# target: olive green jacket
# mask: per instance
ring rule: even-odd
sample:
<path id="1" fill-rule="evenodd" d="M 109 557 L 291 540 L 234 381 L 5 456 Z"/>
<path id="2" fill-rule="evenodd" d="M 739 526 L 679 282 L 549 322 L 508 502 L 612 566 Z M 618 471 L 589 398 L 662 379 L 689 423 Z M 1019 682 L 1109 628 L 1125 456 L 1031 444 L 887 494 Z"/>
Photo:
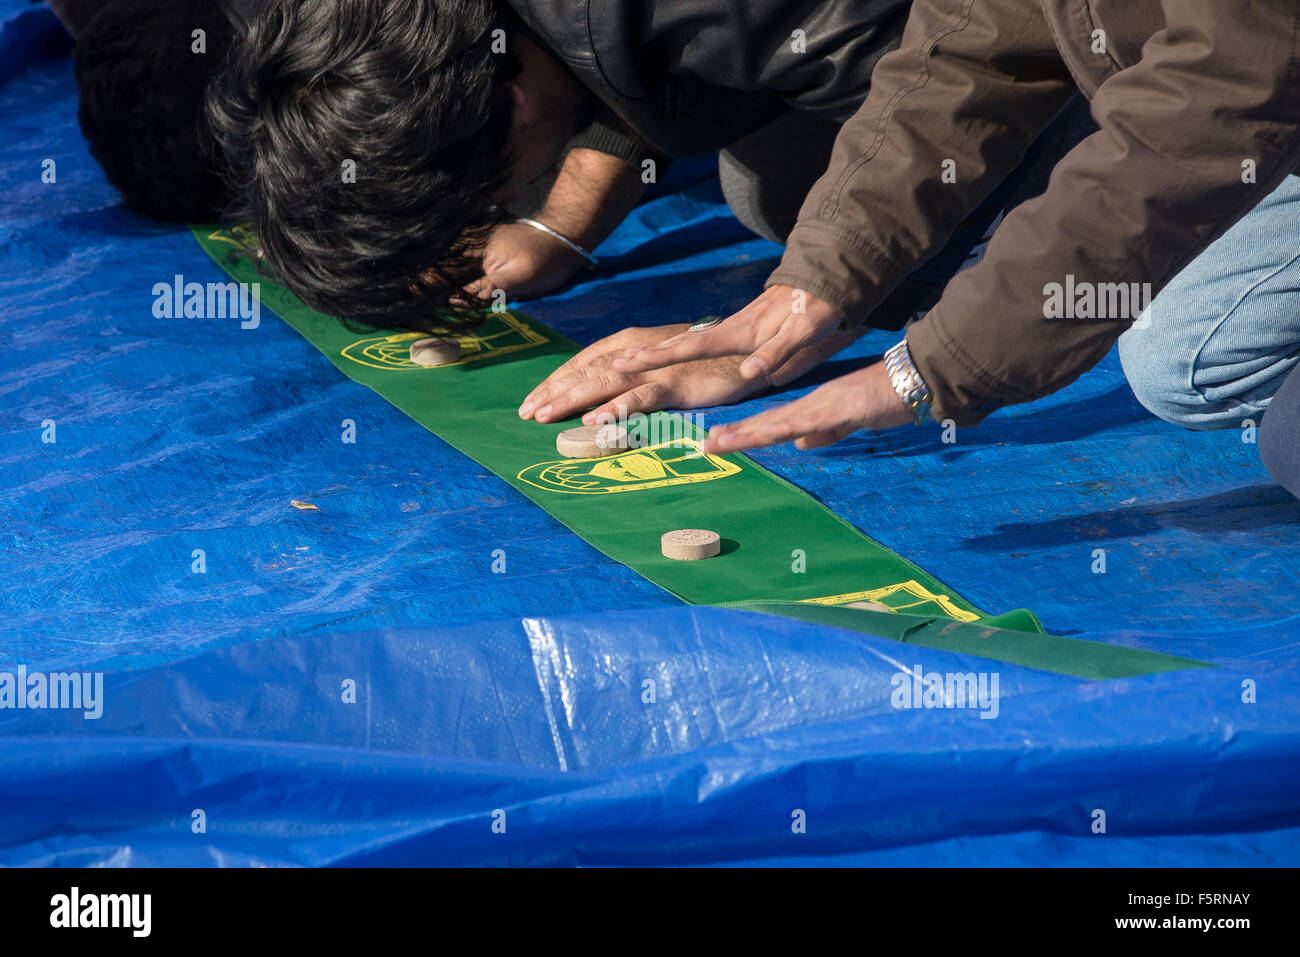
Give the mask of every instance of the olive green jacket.
<path id="1" fill-rule="evenodd" d="M 915 0 L 899 49 L 884 56 L 873 73 L 869 96 L 838 136 L 830 166 L 804 202 L 780 266 L 768 280 L 807 290 L 862 324 L 901 278 L 923 262 L 1016 164 L 1029 144 L 1077 89 L 1088 97 L 1099 128 L 1058 163 L 1045 193 L 1014 210 L 997 229 L 983 261 L 952 279 L 938 305 L 905 334 L 914 361 L 933 394 L 933 418 L 971 425 L 1002 405 L 1030 401 L 1064 387 L 1101 359 L 1141 311 L 1115 294 L 1147 284 L 1154 293 L 1300 165 L 1300 65 L 1297 61 L 1299 0 Z M 1089 289 L 1096 305 L 1061 310 L 1061 293 Z M 1142 321 L 1179 322 L 1176 308 L 1152 311 Z"/>

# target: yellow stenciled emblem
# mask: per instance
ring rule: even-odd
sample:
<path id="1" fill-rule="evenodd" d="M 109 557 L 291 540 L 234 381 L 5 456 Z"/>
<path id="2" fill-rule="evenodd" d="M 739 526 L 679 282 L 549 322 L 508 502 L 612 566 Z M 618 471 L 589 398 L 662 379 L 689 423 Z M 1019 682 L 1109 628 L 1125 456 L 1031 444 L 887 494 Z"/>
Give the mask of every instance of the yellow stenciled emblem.
<path id="1" fill-rule="evenodd" d="M 493 312 L 477 328 L 455 336 L 461 346 L 461 359 L 434 367 L 416 364 L 410 360 L 410 346 L 413 341 L 427 337 L 425 333 L 405 332 L 367 338 L 351 343 L 340 352 L 342 356 L 363 365 L 384 370 L 414 370 L 429 371 L 434 368 L 444 368 L 529 349 L 549 341 L 543 333 L 508 312 L 497 313 Z M 229 228 L 218 229 L 207 236 L 210 241 L 228 244 L 250 253 L 258 249 L 258 238 L 251 224 L 245 223 Z"/>
<path id="2" fill-rule="evenodd" d="M 422 366 L 410 360 L 410 348 L 412 341 L 426 337 L 423 333 L 407 332 L 363 339 L 346 346 L 341 353 L 343 357 L 363 365 L 384 370 L 406 370 L 431 371 L 532 348 L 549 340 L 540 332 L 508 313 L 493 313 L 475 330 L 454 336 L 460 342 L 462 359 L 436 367 Z"/>
<path id="3" fill-rule="evenodd" d="M 885 606 L 891 611 L 912 614 L 941 613 L 958 621 L 977 622 L 980 616 L 959 607 L 946 595 L 935 594 L 916 581 L 910 580 L 905 582 L 870 590 L 812 599 L 805 599 L 804 603 L 831 605 L 842 605 L 859 601 L 871 601 Z"/>
<path id="4" fill-rule="evenodd" d="M 520 481 L 545 490 L 571 494 L 603 494 L 642 490 L 709 481 L 737 474 L 741 467 L 719 457 L 703 453 L 694 438 L 683 438 L 600 458 L 569 459 L 539 463 L 524 469 L 517 476 Z"/>
<path id="5" fill-rule="evenodd" d="M 251 223 L 243 223 L 227 229 L 219 229 L 209 235 L 208 239 L 212 241 L 226 243 L 248 251 L 256 250 L 258 243 L 257 235 Z"/>

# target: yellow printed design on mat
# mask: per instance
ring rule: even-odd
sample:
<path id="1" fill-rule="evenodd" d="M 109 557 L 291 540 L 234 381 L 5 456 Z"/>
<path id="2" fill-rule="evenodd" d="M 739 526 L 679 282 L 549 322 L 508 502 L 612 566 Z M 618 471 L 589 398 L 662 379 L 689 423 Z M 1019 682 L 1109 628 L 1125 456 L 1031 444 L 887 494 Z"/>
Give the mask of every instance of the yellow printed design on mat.
<path id="1" fill-rule="evenodd" d="M 427 337 L 422 333 L 407 332 L 363 339 L 346 346 L 340 354 L 344 357 L 363 365 L 384 370 L 418 370 L 427 372 L 532 348 L 548 341 L 540 332 L 508 313 L 492 314 L 483 324 L 472 332 L 455 335 L 461 346 L 462 359 L 436 367 L 422 366 L 410 360 L 410 346 L 413 341 Z"/>
<path id="2" fill-rule="evenodd" d="M 978 615 L 960 608 L 946 595 L 936 595 L 914 580 L 871 590 L 812 599 L 806 599 L 802 602 L 826 605 L 841 605 L 861 601 L 871 601 L 885 606 L 890 612 L 904 612 L 910 614 L 925 614 L 929 611 L 936 610 L 947 616 L 963 622 L 975 622 L 980 619 Z"/>
<path id="3" fill-rule="evenodd" d="M 220 229 L 210 234 L 207 238 L 212 241 L 228 243 L 246 251 L 253 251 L 257 249 L 258 239 L 251 223 L 243 223 L 228 229 Z"/>
<path id="4" fill-rule="evenodd" d="M 405 332 L 362 339 L 347 346 L 341 351 L 342 356 L 363 365 L 384 370 L 415 370 L 430 371 L 529 349 L 549 341 L 545 335 L 509 313 L 491 313 L 477 329 L 453 336 L 460 342 L 462 359 L 436 367 L 422 366 L 411 361 L 409 351 L 411 342 L 426 337 L 423 333 Z M 227 229 L 219 229 L 208 235 L 209 240 L 228 244 L 252 254 L 258 247 L 258 237 L 251 223 L 243 223 Z"/>
<path id="5" fill-rule="evenodd" d="M 695 439 L 684 438 L 605 457 L 542 462 L 525 468 L 516 477 L 521 481 L 544 490 L 572 494 L 603 494 L 642 490 L 709 481 L 734 475 L 741 471 L 741 467 L 718 457 L 701 452 Z"/>

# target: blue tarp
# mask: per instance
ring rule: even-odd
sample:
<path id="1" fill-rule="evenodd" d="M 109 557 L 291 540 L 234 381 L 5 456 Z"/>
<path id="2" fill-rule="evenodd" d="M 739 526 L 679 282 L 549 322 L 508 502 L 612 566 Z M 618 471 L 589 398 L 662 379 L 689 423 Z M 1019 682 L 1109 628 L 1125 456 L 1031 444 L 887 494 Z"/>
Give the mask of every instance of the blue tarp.
<path id="1" fill-rule="evenodd" d="M 1001 413 L 946 446 L 934 430 L 864 434 L 824 451 L 764 450 L 754 457 L 990 612 L 1031 606 L 1053 633 L 1187 656 L 1219 666 L 1113 681 L 1088 681 L 754 613 L 686 606 L 595 551 L 504 484 L 353 382 L 272 315 L 251 331 L 234 320 L 154 319 L 154 282 L 222 278 L 186 232 L 128 213 L 89 156 L 77 130 L 71 65 L 52 16 L 19 0 L 0 0 L 0 495 L 0 669 L 106 671 L 102 718 L 71 711 L 0 710 L 0 864 L 502 863 L 1293 864 L 1300 834 L 1300 505 L 1273 486 L 1240 434 L 1189 433 L 1156 421 L 1133 400 L 1113 356 L 1060 395 Z M 642 206 L 603 248 L 601 275 L 524 309 L 576 340 L 741 306 L 760 287 L 780 248 L 748 237 L 720 202 L 716 181 L 677 174 L 679 188 Z M 1001 684 L 997 718 L 959 709 L 897 710 L 890 701 L 893 677 L 918 666 L 928 673 L 996 673 Z M 801 393 L 893 343 L 875 333 L 784 394 L 705 413 L 707 422 L 736 418 Z M 506 574 L 493 573 L 493 550 L 506 550 Z M 356 443 L 341 441 L 345 419 L 356 423 Z"/>

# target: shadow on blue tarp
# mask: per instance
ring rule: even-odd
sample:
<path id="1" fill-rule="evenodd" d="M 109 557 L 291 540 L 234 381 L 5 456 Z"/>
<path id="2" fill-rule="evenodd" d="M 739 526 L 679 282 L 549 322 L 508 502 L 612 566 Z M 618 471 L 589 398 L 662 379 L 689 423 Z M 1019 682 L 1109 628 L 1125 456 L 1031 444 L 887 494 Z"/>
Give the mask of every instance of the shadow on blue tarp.
<path id="1" fill-rule="evenodd" d="M 0 864 L 632 863 L 1123 864 L 1294 863 L 1299 831 L 1300 507 L 1269 483 L 1252 448 L 1233 436 L 1178 431 L 1153 419 L 1132 399 L 1113 356 L 1058 396 L 1001 413 L 949 446 L 924 429 L 862 435 L 817 453 L 767 449 L 754 457 L 990 612 L 1030 606 L 1053 633 L 1184 656 L 1219 666 L 1097 683 L 742 611 L 687 607 L 588 546 L 506 486 L 353 382 L 269 314 L 255 331 L 230 322 L 154 319 L 150 292 L 157 281 L 221 278 L 186 232 L 147 222 L 122 208 L 77 134 L 71 67 L 49 12 L 0 1 L 0 460 L 6 525 L 0 530 L 0 669 L 105 671 L 102 715 L 0 708 Z M 577 340 L 741 306 L 762 284 L 780 248 L 746 236 L 720 201 L 715 180 L 684 186 L 641 207 L 602 248 L 603 272 L 526 310 Z M 998 676 L 997 718 L 970 709 L 897 709 L 890 700 L 896 675 L 921 670 Z M 895 337 L 874 333 L 788 393 L 705 414 L 712 423 L 766 408 L 885 349 Z M 492 573 L 495 549 L 506 549 L 508 574 Z M 44 159 L 56 161 L 57 182 L 41 182 Z"/>

